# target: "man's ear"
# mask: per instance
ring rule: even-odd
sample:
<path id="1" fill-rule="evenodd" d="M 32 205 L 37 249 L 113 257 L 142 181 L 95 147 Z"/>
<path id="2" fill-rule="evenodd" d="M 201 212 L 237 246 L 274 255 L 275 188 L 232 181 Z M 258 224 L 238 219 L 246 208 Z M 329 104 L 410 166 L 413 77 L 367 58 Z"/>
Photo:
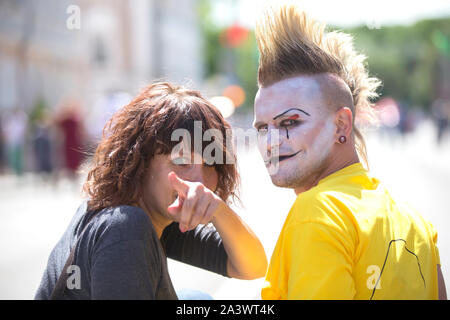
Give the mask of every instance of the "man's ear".
<path id="1" fill-rule="evenodd" d="M 335 121 L 336 127 L 335 138 L 337 142 L 341 136 L 345 136 L 348 141 L 351 137 L 352 132 L 353 128 L 353 114 L 350 108 L 346 107 L 341 107 L 335 114 Z"/>

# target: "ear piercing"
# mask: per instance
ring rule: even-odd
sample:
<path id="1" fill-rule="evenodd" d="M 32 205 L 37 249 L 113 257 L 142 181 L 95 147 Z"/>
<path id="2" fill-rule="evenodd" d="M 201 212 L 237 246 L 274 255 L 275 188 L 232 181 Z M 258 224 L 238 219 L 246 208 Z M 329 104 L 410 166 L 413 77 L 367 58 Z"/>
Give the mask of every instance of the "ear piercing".
<path id="1" fill-rule="evenodd" d="M 339 142 L 342 144 L 344 144 L 347 140 L 348 139 L 344 136 L 340 136 L 339 138 Z"/>

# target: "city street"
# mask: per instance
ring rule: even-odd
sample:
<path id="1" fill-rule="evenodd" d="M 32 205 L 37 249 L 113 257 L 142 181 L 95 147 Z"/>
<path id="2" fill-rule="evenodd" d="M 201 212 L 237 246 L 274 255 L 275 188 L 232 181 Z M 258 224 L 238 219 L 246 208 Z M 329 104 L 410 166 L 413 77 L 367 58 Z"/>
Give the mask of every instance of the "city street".
<path id="1" fill-rule="evenodd" d="M 61 236 L 81 201 L 80 193 L 81 177 L 79 183 L 73 183 L 67 180 L 61 180 L 58 185 L 44 184 L 33 175 L 27 174 L 19 180 L 11 175 L 0 176 L 0 283 L 0 299 L 32 299 L 38 286 L 50 252 L 55 244 Z M 431 221 L 438 231 L 438 239 L 442 268 L 448 288 L 450 284 L 450 233 L 446 232 L 450 224 L 450 211 L 447 201 L 450 194 L 450 142 L 448 138 L 442 146 L 437 146 L 435 140 L 435 129 L 430 122 L 425 122 L 421 127 L 409 136 L 404 137 L 373 132 L 367 138 L 368 152 L 372 173 L 386 185 L 395 199 L 407 201 Z M 237 155 L 242 178 L 241 205 L 234 208 L 262 240 L 269 260 L 288 210 L 296 197 L 291 190 L 277 188 L 272 185 L 262 161 L 256 149 L 252 148 Z M 229 279 L 177 262 L 170 260 L 169 267 L 175 289 L 189 288 L 205 291 L 217 299 L 260 299 L 259 290 L 264 280 L 245 281 Z"/>

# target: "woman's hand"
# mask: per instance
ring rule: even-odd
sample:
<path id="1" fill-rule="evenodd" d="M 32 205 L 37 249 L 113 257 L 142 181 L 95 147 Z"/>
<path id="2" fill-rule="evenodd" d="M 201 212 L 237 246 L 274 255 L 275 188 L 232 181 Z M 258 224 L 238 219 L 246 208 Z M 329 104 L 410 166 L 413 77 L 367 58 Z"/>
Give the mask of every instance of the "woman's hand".
<path id="1" fill-rule="evenodd" d="M 169 181 L 178 194 L 178 198 L 168 207 L 168 212 L 173 216 L 173 220 L 179 222 L 181 232 L 185 232 L 196 228 L 200 224 L 206 224 L 210 222 L 218 208 L 225 202 L 212 191 L 199 182 L 194 182 L 186 181 L 180 178 L 172 171 L 168 176 Z"/>
<path id="2" fill-rule="evenodd" d="M 241 279 L 255 279 L 264 276 L 267 266 L 267 260 L 263 246 L 259 240 L 253 232 L 237 214 L 226 205 L 224 201 L 213 192 L 201 183 L 186 181 L 180 178 L 172 171 L 168 176 L 170 182 L 178 194 L 178 198 L 168 207 L 168 211 L 175 221 L 179 222 L 181 232 L 194 229 L 199 224 L 205 224 L 212 222 L 222 240 L 228 257 L 227 266 L 227 272 L 228 276 Z"/>

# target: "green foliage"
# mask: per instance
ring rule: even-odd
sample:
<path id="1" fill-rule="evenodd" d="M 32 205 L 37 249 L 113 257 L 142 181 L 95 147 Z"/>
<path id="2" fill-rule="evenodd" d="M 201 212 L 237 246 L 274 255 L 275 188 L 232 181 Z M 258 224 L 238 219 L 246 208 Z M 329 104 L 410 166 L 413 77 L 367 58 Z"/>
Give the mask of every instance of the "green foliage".
<path id="1" fill-rule="evenodd" d="M 236 48 L 237 59 L 236 60 L 236 73 L 241 85 L 246 93 L 246 99 L 244 103 L 244 108 L 253 108 L 253 100 L 255 96 L 258 89 L 257 84 L 257 72 L 259 56 L 256 46 L 256 42 L 254 32 L 250 32 L 249 36 L 246 42 L 242 45 Z"/>
<path id="2" fill-rule="evenodd" d="M 352 34 L 355 40 L 355 46 L 368 57 L 367 61 L 371 75 L 376 76 L 384 82 L 380 93 L 384 96 L 389 96 L 405 102 L 410 105 L 416 105 L 428 109 L 432 103 L 436 99 L 438 82 L 444 78 L 441 72 L 446 72 L 438 67 L 442 63 L 450 63 L 450 18 L 445 19 L 427 20 L 420 21 L 410 26 L 400 26 L 382 27 L 378 29 L 370 29 L 364 26 L 343 30 Z"/>

